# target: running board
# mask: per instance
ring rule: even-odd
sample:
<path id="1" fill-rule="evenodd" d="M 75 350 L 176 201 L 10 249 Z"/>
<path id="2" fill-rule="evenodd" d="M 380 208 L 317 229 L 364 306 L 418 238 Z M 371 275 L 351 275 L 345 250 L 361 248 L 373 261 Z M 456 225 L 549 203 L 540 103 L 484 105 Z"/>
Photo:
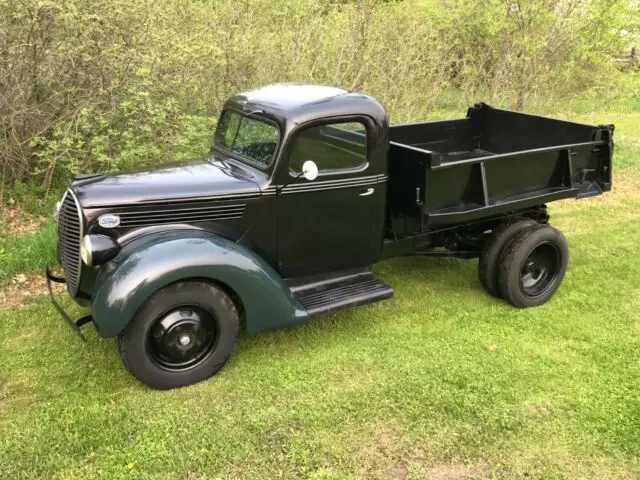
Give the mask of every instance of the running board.
<path id="1" fill-rule="evenodd" d="M 375 302 L 392 297 L 393 289 L 381 281 L 369 271 L 367 270 L 321 279 L 304 284 L 299 284 L 290 288 L 296 298 L 312 317 L 331 313 L 341 310 Z"/>

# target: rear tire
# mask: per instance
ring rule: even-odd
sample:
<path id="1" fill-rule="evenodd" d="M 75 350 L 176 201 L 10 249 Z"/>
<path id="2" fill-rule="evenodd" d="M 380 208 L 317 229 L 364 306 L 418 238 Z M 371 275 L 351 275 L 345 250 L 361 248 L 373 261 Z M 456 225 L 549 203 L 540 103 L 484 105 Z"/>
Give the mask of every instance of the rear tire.
<path id="1" fill-rule="evenodd" d="M 157 389 L 170 389 L 196 383 L 213 375 L 223 367 L 231 353 L 237 338 L 240 325 L 238 311 L 232 300 L 221 288 L 202 281 L 185 281 L 169 285 L 156 292 L 138 311 L 119 337 L 119 348 L 122 361 L 131 374 L 147 386 Z"/>
<path id="2" fill-rule="evenodd" d="M 509 243 L 505 248 L 500 259 L 498 276 L 500 291 L 503 298 L 513 305 L 520 308 L 531 307 L 541 305 L 549 300 L 562 282 L 568 263 L 568 243 L 560 231 L 548 225 L 541 225 L 519 232 Z"/>
<path id="3" fill-rule="evenodd" d="M 492 234 L 480 253 L 478 268 L 478 275 L 480 282 L 487 292 L 496 297 L 500 298 L 500 291 L 498 283 L 498 266 L 501 255 L 505 247 L 516 234 L 537 224 L 533 219 L 518 219 L 507 221 L 499 225 Z"/>

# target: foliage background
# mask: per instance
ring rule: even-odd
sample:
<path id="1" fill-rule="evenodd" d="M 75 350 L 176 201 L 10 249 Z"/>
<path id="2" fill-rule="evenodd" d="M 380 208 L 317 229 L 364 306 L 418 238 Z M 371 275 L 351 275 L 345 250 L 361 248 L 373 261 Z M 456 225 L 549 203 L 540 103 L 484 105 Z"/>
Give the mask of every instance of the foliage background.
<path id="1" fill-rule="evenodd" d="M 365 0 L 361 1 L 277 0 L 0 0 L 0 479 L 160 479 L 199 480 L 218 478 L 343 479 L 485 478 L 534 479 L 640 479 L 640 287 L 640 72 L 628 53 L 639 46 L 639 0 Z M 583 200 L 554 202 L 549 206 L 554 225 L 566 234 L 571 244 L 570 269 L 553 301 L 536 309 L 514 309 L 482 292 L 475 275 L 476 262 L 449 258 L 396 258 L 376 264 L 374 272 L 396 289 L 393 299 L 292 328 L 241 338 L 230 363 L 212 380 L 169 392 L 148 391 L 122 368 L 115 341 L 102 339 L 87 327 L 88 345 L 77 341 L 50 304 L 42 278 L 43 267 L 55 263 L 55 225 L 44 214 L 74 174 L 87 171 L 110 171 L 206 153 L 220 104 L 233 91 L 284 80 L 313 81 L 362 90 L 381 99 L 396 122 L 463 114 L 467 104 L 480 101 L 592 123 L 616 124 L 613 192 Z M 75 319 L 87 313 L 65 295 L 57 297 Z"/>
<path id="2" fill-rule="evenodd" d="M 25 192 L 54 196 L 75 174 L 92 171 L 111 171 L 205 153 L 221 103 L 233 92 L 276 81 L 300 81 L 330 84 L 362 91 L 380 99 L 395 122 L 434 116 L 438 111 L 459 109 L 480 100 L 506 107 L 531 110 L 604 108 L 615 103 L 618 110 L 640 108 L 638 72 L 619 56 L 636 43 L 640 23 L 639 6 L 636 0 L 406 0 L 293 0 L 55 0 L 0 0 L 0 204 Z"/>

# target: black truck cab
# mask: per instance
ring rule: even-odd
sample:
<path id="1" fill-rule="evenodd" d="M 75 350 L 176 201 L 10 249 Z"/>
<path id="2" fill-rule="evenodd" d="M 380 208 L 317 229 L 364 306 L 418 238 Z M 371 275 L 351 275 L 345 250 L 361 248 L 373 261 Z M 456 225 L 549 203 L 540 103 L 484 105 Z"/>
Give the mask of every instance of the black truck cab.
<path id="1" fill-rule="evenodd" d="M 316 316 L 388 298 L 394 291 L 372 273 L 371 266 L 380 260 L 401 255 L 477 257 L 479 281 L 489 293 L 518 307 L 537 306 L 549 300 L 561 283 L 568 261 L 568 244 L 560 232 L 548 224 L 547 201 L 596 195 L 611 189 L 612 125 L 592 126 L 494 108 L 482 103 L 470 107 L 463 119 L 390 126 L 384 108 L 372 97 L 333 87 L 279 83 L 235 95 L 224 104 L 208 156 L 144 171 L 78 176 L 57 206 L 58 255 L 65 277 L 46 273 L 49 281 L 65 282 L 70 296 L 91 308 L 91 313 L 74 323 L 54 299 L 55 307 L 81 337 L 83 323 L 92 322 L 102 337 L 118 336 L 124 365 L 140 380 L 159 389 L 185 385 L 213 375 L 226 362 L 241 327 L 250 333 L 301 323 Z"/>
<path id="2" fill-rule="evenodd" d="M 385 111 L 379 103 L 370 97 L 336 88 L 307 85 L 273 85 L 232 96 L 225 105 L 216 140 L 232 126 L 224 122 L 228 112 L 237 112 L 251 119 L 270 122 L 278 131 L 269 151 L 270 159 L 263 165 L 257 165 L 256 179 L 262 193 L 263 206 L 259 209 L 273 220 L 264 225 L 264 230 L 251 236 L 257 246 L 268 236 L 272 236 L 276 243 L 261 248 L 281 274 L 287 278 L 371 265 L 380 259 L 384 224 L 387 181 L 387 139 L 388 123 Z M 212 153 L 230 161 L 246 161 L 242 154 L 220 147 L 223 142 L 213 141 Z M 317 178 L 310 182 L 299 176 L 302 165 L 307 159 L 316 163 L 318 171 Z"/>

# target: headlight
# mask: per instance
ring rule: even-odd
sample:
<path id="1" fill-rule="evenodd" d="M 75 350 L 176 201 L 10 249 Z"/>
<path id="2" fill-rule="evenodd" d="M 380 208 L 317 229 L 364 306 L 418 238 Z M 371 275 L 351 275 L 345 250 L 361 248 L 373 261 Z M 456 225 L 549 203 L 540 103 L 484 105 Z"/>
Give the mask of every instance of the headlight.
<path id="1" fill-rule="evenodd" d="M 91 235 L 85 235 L 81 242 L 80 251 L 81 257 L 84 263 L 88 266 L 92 266 L 93 259 L 92 250 Z"/>
<path id="2" fill-rule="evenodd" d="M 80 252 L 83 262 L 88 266 L 96 266 L 105 263 L 115 257 L 119 252 L 121 247 L 118 243 L 107 235 L 93 234 L 88 234 L 83 237 L 80 247 Z"/>

